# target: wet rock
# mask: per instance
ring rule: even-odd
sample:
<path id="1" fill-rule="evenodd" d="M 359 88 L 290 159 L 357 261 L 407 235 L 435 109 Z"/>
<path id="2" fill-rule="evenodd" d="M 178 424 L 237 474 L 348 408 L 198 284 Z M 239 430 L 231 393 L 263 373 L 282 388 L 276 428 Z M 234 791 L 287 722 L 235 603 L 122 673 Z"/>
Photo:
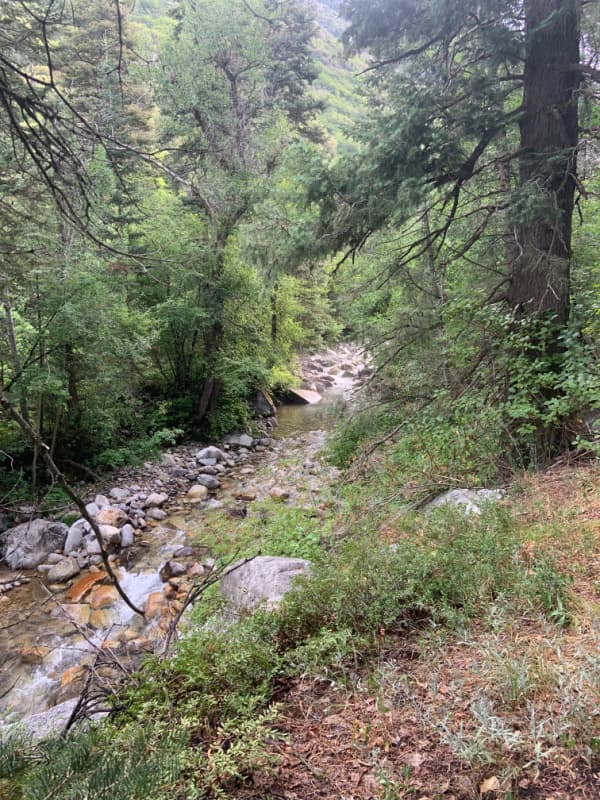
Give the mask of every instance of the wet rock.
<path id="1" fill-rule="evenodd" d="M 133 526 L 130 524 L 126 524 L 121 528 L 120 535 L 120 546 L 123 548 L 127 548 L 133 546 L 135 541 L 135 532 Z"/>
<path id="2" fill-rule="evenodd" d="M 90 615 L 89 624 L 97 630 L 104 630 L 108 628 L 110 624 L 110 613 L 104 609 L 99 608 L 91 611 Z"/>
<path id="3" fill-rule="evenodd" d="M 89 602 L 91 609 L 96 609 L 105 608 L 110 606 L 117 602 L 118 598 L 118 593 L 114 586 L 110 585 L 95 586 L 89 597 Z"/>
<path id="4" fill-rule="evenodd" d="M 254 442 L 253 438 L 247 434 L 232 434 L 224 438 L 224 443 L 232 447 L 245 448 L 251 448 Z"/>
<path id="5" fill-rule="evenodd" d="M 434 509 L 446 505 L 451 505 L 462 508 L 466 514 L 480 515 L 482 510 L 481 505 L 487 502 L 497 502 L 504 497 L 505 491 L 501 489 L 481 489 L 477 490 L 463 489 L 455 489 L 444 493 L 436 498 L 423 509 L 427 514 Z"/>
<path id="6" fill-rule="evenodd" d="M 168 560 L 161 568 L 159 572 L 160 577 L 163 582 L 168 582 L 171 578 L 178 577 L 186 574 L 186 568 L 184 564 L 173 560 Z"/>
<path id="7" fill-rule="evenodd" d="M 13 569 L 31 569 L 42 563 L 50 553 L 63 549 L 68 531 L 67 526 L 61 523 L 42 519 L 38 519 L 19 525 L 0 534 L 0 551 L 8 566 Z"/>
<path id="8" fill-rule="evenodd" d="M 80 567 L 77 559 L 70 557 L 63 558 L 57 563 L 52 565 L 47 574 L 47 580 L 51 583 L 63 583 L 76 575 L 80 572 Z"/>
<path id="9" fill-rule="evenodd" d="M 98 570 L 99 571 L 89 573 L 78 580 L 70 587 L 66 594 L 67 599 L 68 599 L 74 603 L 79 603 L 88 592 L 92 589 L 94 585 L 105 579 L 107 576 L 106 572 Z"/>
<path id="10" fill-rule="evenodd" d="M 22 648 L 19 653 L 22 663 L 37 665 L 42 664 L 47 655 L 50 653 L 50 647 L 39 646 L 27 646 Z"/>
<path id="11" fill-rule="evenodd" d="M 180 548 L 173 553 L 173 557 L 176 559 L 182 558 L 186 558 L 190 557 L 194 555 L 194 548 L 187 546 Z"/>
<path id="12" fill-rule="evenodd" d="M 263 604 L 267 609 L 277 608 L 286 592 L 290 590 L 295 578 L 306 573 L 310 570 L 310 562 L 303 559 L 265 556 L 259 556 L 249 562 L 238 567 L 234 565 L 222 577 L 220 583 L 221 592 L 232 605 L 238 608 L 249 609 Z"/>
<path id="13" fill-rule="evenodd" d="M 203 486 L 212 491 L 219 489 L 221 485 L 220 481 L 215 477 L 210 475 L 204 474 L 199 474 L 196 479 L 197 484 Z"/>
<path id="14" fill-rule="evenodd" d="M 186 495 L 186 499 L 191 502 L 199 502 L 205 499 L 208 494 L 208 490 L 206 486 L 195 484 L 188 491 Z"/>
<path id="15" fill-rule="evenodd" d="M 115 506 L 111 506 L 109 507 L 105 507 L 99 511 L 96 517 L 98 524 L 102 526 L 103 525 L 119 528 L 123 526 L 128 520 L 127 514 L 121 509 Z"/>
<path id="16" fill-rule="evenodd" d="M 148 595 L 145 605 L 145 617 L 149 620 L 153 619 L 161 615 L 166 606 L 166 602 L 165 597 L 162 591 L 155 591 Z"/>
<path id="17" fill-rule="evenodd" d="M 72 603 L 63 607 L 67 617 L 77 625 L 82 626 L 86 626 L 89 622 L 91 610 L 89 605 L 80 603 Z"/>
<path id="18" fill-rule="evenodd" d="M 144 504 L 145 508 L 160 507 L 169 500 L 168 495 L 163 493 L 159 493 L 153 492 L 147 498 Z"/>

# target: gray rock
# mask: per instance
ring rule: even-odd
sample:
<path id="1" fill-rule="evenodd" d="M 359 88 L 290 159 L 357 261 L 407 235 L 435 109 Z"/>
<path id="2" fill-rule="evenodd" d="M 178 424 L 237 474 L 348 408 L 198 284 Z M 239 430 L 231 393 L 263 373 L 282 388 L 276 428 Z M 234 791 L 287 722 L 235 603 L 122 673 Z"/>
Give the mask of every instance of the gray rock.
<path id="1" fill-rule="evenodd" d="M 184 546 L 173 553 L 173 558 L 177 559 L 180 558 L 186 558 L 190 557 L 194 555 L 194 551 L 192 547 L 188 546 Z"/>
<path id="2" fill-rule="evenodd" d="M 62 559 L 58 563 L 51 566 L 47 573 L 47 579 L 49 583 L 63 583 L 76 575 L 80 572 L 80 567 L 77 559 L 68 557 Z"/>
<path id="3" fill-rule="evenodd" d="M 196 461 L 200 462 L 204 459 L 213 459 L 217 462 L 226 461 L 227 455 L 221 449 L 215 446 L 209 446 L 198 451 L 195 456 Z"/>
<path id="4" fill-rule="evenodd" d="M 124 501 L 129 497 L 131 493 L 129 489 L 117 488 L 119 487 L 113 487 L 109 493 L 110 497 L 118 502 Z"/>
<path id="5" fill-rule="evenodd" d="M 49 553 L 63 550 L 64 545 L 68 530 L 67 526 L 61 523 L 42 519 L 37 519 L 22 524 L 6 531 L 0 535 L 1 544 L 0 549 L 3 558 L 11 569 L 31 569 L 44 562 Z"/>
<path id="6" fill-rule="evenodd" d="M 216 475 L 218 472 L 217 466 L 200 466 L 202 467 L 198 470 L 200 474 L 209 475 Z M 221 469 L 223 469 L 222 466 Z"/>
<path id="7" fill-rule="evenodd" d="M 159 493 L 153 492 L 147 498 L 144 504 L 145 508 L 158 507 L 163 505 L 168 499 L 168 495 L 163 493 Z"/>
<path id="8" fill-rule="evenodd" d="M 161 568 L 159 572 L 160 577 L 163 582 L 167 582 L 172 578 L 182 576 L 186 574 L 186 569 L 185 565 L 173 560 L 168 560 Z"/>
<path id="9" fill-rule="evenodd" d="M 101 494 L 97 494 L 93 501 L 100 509 L 111 504 L 107 497 Z"/>
<path id="10" fill-rule="evenodd" d="M 221 592 L 234 607 L 247 609 L 262 605 L 269 609 L 277 608 L 286 592 L 292 588 L 293 580 L 298 576 L 305 574 L 310 571 L 310 562 L 303 559 L 267 556 L 260 556 L 237 568 L 234 564 L 222 577 L 220 583 Z"/>
<path id="11" fill-rule="evenodd" d="M 59 733 L 63 731 L 78 701 L 78 698 L 74 698 L 54 706 L 46 711 L 25 718 L 21 724 L 26 728 L 31 738 L 36 741 L 48 737 L 52 734 Z"/>
<path id="12" fill-rule="evenodd" d="M 46 563 L 52 565 L 56 564 L 63 560 L 64 559 L 64 555 L 57 553 L 51 553 L 47 556 L 46 561 Z"/>
<path id="13" fill-rule="evenodd" d="M 254 441 L 252 437 L 247 434 L 240 433 L 242 434 L 232 434 L 224 438 L 224 443 L 229 445 L 233 447 L 250 448 L 252 447 Z"/>
<path id="14" fill-rule="evenodd" d="M 95 537 L 91 536 L 92 537 L 86 537 L 85 548 L 85 552 L 89 555 L 95 556 L 101 554 L 101 548 L 99 543 Z"/>
<path id="15" fill-rule="evenodd" d="M 462 508 L 466 514 L 470 514 L 481 515 L 481 505 L 487 502 L 496 502 L 502 499 L 505 495 L 505 491 L 501 489 L 481 489 L 477 490 L 465 489 L 455 489 L 444 493 L 436 498 L 424 507 L 424 511 L 428 513 L 435 509 L 445 505 L 451 505 Z"/>
<path id="16" fill-rule="evenodd" d="M 217 463 L 217 459 L 215 458 L 201 458 L 203 459 L 198 459 L 198 463 L 203 466 L 206 467 L 214 467 Z"/>
<path id="17" fill-rule="evenodd" d="M 64 553 L 68 554 L 80 547 L 83 539 L 84 534 L 88 531 L 89 525 L 85 519 L 78 520 L 69 528 L 63 549 Z"/>
<path id="18" fill-rule="evenodd" d="M 196 479 L 197 484 L 204 486 L 208 489 L 212 491 L 219 489 L 221 485 L 220 481 L 215 477 L 211 475 L 205 474 L 199 474 Z"/>
<path id="19" fill-rule="evenodd" d="M 94 519 L 100 510 L 100 507 L 94 502 L 89 503 L 85 506 L 87 514 Z"/>
<path id="20" fill-rule="evenodd" d="M 258 415 L 268 417 L 276 415 L 276 408 L 272 398 L 266 390 L 258 389 L 253 399 L 253 407 Z"/>
<path id="21" fill-rule="evenodd" d="M 125 548 L 133 546 L 135 539 L 135 534 L 133 526 L 130 524 L 126 524 L 121 528 L 120 535 L 120 544 L 122 548 Z"/>
<path id="22" fill-rule="evenodd" d="M 155 507 L 151 508 L 147 511 L 146 517 L 158 521 L 162 521 L 167 517 L 167 513 L 159 508 Z"/>

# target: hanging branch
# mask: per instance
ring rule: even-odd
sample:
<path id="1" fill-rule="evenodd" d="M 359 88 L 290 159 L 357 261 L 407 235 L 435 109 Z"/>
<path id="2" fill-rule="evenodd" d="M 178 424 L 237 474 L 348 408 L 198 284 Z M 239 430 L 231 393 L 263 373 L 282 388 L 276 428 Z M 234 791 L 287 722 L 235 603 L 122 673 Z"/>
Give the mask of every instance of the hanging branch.
<path id="1" fill-rule="evenodd" d="M 87 521 L 91 528 L 99 545 L 101 557 L 108 576 L 123 600 L 135 612 L 144 618 L 144 612 L 133 603 L 122 588 L 109 560 L 98 524 L 88 512 L 82 499 L 72 488 L 52 457 L 48 446 L 41 437 L 14 406 L 4 391 L 0 390 L 0 406 L 4 411 L 7 417 L 11 418 L 20 428 L 33 445 L 40 453 L 48 471 L 54 480 L 64 491 L 77 508 L 82 517 Z"/>

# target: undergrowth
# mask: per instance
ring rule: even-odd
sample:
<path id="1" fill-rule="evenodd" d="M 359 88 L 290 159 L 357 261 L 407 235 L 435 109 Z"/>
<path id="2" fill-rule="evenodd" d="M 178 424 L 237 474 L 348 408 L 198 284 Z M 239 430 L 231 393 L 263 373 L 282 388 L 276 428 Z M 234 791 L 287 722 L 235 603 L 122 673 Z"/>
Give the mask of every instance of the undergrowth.
<path id="1" fill-rule="evenodd" d="M 518 526 L 506 510 L 491 507 L 480 518 L 468 519 L 459 510 L 441 509 L 427 519 L 407 518 L 403 535 L 393 548 L 359 528 L 333 552 L 316 555 L 311 574 L 299 580 L 277 612 L 258 611 L 230 627 L 208 620 L 200 608 L 171 660 L 149 659 L 128 689 L 115 702 L 121 710 L 109 723 L 61 740 L 20 748 L 4 740 L 0 746 L 0 760 L 11 798 L 74 800 L 89 797 L 180 799 L 227 797 L 254 771 L 270 769 L 274 759 L 269 743 L 278 737 L 276 699 L 279 687 L 298 675 L 343 677 L 349 667 L 377 655 L 387 634 L 428 626 L 456 628 L 502 607 L 505 613 L 542 613 L 562 624 L 568 623 L 568 586 L 545 557 L 533 562 L 522 558 Z M 129 776 L 115 788 L 115 769 Z M 137 759 L 141 750 L 150 754 L 148 759 Z"/>

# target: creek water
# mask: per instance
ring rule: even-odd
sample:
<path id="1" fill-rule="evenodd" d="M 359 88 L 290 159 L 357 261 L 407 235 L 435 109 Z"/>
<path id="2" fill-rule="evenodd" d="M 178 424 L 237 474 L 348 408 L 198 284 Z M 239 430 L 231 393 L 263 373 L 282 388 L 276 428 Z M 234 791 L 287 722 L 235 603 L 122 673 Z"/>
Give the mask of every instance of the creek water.
<path id="1" fill-rule="evenodd" d="M 335 478 L 335 469 L 314 464 L 329 432 L 344 417 L 358 384 L 365 359 L 358 349 L 348 345 L 341 349 L 327 352 L 326 357 L 313 356 L 308 368 L 309 381 L 332 368 L 329 382 L 320 388 L 323 400 L 313 405 L 288 404 L 279 408 L 274 447 L 266 452 L 255 453 L 247 464 L 236 466 L 223 482 L 217 501 L 191 506 L 173 504 L 170 516 L 143 536 L 148 540 L 133 568 L 120 567 L 119 575 L 122 587 L 135 605 L 142 607 L 151 593 L 160 591 L 163 585 L 157 570 L 202 527 L 206 514 L 223 513 L 235 490 L 251 488 L 259 501 L 267 497 L 269 489 L 284 482 L 292 491 L 289 503 L 303 503 L 302 489 L 309 495 L 317 495 L 329 469 L 328 479 Z M 70 677 L 79 665 L 89 663 L 104 641 L 128 641 L 135 636 L 152 637 L 152 623 L 144 627 L 141 618 L 120 600 L 109 608 L 92 610 L 84 603 L 66 603 L 64 591 L 50 593 L 38 574 L 28 572 L 32 580 L 3 596 L 0 605 L 0 724 L 37 714 L 72 696 Z M 352 361 L 353 373 L 338 368 L 337 364 Z M 222 505 L 223 511 L 214 510 Z"/>

